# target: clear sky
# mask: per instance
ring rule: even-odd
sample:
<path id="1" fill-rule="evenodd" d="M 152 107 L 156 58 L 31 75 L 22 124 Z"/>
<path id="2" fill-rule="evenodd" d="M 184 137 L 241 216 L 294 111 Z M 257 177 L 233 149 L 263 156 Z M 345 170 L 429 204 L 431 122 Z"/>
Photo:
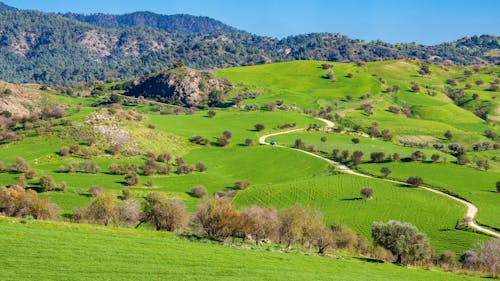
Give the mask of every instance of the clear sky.
<path id="1" fill-rule="evenodd" d="M 314 32 L 339 32 L 352 38 L 368 40 L 381 40 L 392 43 L 403 42 L 415 42 L 423 44 L 434 44 L 458 39 L 467 35 L 482 34 L 500 35 L 500 0 L 349 0 L 179 0 L 15 0 L 0 0 L 6 4 L 22 9 L 34 9 L 48 12 L 105 13 L 120 14 L 138 11 L 150 11 L 163 14 L 176 14 L 180 13 L 212 17 L 237 28 L 257 34 L 281 38 L 286 36 Z"/>

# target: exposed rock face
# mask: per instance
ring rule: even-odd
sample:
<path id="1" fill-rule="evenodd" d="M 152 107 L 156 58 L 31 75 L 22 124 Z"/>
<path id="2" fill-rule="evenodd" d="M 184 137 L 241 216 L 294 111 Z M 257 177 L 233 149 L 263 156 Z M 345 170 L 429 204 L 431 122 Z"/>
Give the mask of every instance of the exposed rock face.
<path id="1" fill-rule="evenodd" d="M 220 78 L 216 78 L 211 72 L 203 71 L 197 71 L 183 67 L 179 67 L 174 69 L 158 73 L 148 76 L 142 78 L 138 81 L 134 82 L 134 85 L 125 94 L 138 97 L 141 96 L 154 99 L 158 101 L 176 105 L 186 106 L 190 107 L 195 106 L 215 105 L 226 92 L 232 87 L 229 81 Z"/>
<path id="2" fill-rule="evenodd" d="M 41 111 L 41 104 L 42 96 L 39 91 L 34 89 L 30 87 L 12 84 L 0 81 L 0 112 L 6 111 L 11 113 L 13 118 L 22 118 L 27 117 L 33 114 L 39 114 Z"/>

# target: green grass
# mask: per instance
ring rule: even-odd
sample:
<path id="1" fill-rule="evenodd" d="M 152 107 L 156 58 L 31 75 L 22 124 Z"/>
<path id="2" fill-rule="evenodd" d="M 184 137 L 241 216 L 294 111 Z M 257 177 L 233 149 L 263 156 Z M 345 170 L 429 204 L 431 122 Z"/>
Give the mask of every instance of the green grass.
<path id="1" fill-rule="evenodd" d="M 459 195 L 475 204 L 479 210 L 477 218 L 478 222 L 484 224 L 498 228 L 500 228 L 500 218 L 498 215 L 500 212 L 500 205 L 497 203 L 500 198 L 499 194 L 495 193 L 495 183 L 500 179 L 500 173 L 492 171 L 486 172 L 463 166 L 442 163 L 438 164 L 418 163 L 395 163 L 373 164 L 362 164 L 361 168 L 368 171 L 373 174 L 380 175 L 380 167 L 387 166 L 392 172 L 391 177 L 405 180 L 410 176 L 419 176 L 424 179 L 424 183 L 443 188 L 451 192 Z"/>
<path id="2" fill-rule="evenodd" d="M 414 224 L 421 230 L 429 235 L 431 243 L 440 252 L 444 250 L 451 249 L 459 253 L 474 245 L 477 241 L 486 238 L 482 236 L 453 229 L 456 223 L 466 212 L 465 206 L 447 198 L 419 189 L 408 188 L 379 180 L 359 177 L 350 175 L 342 174 L 296 181 L 287 183 L 270 185 L 259 185 L 238 193 L 233 202 L 239 207 L 255 205 L 275 207 L 280 209 L 298 204 L 310 208 L 321 210 L 325 216 L 325 221 L 328 225 L 334 222 L 346 224 L 366 237 L 370 237 L 372 221 L 380 221 L 397 220 Z M 371 187 L 374 191 L 374 200 L 361 200 L 359 193 L 362 187 Z"/>
<path id="3" fill-rule="evenodd" d="M 212 243 L 193 242 L 176 239 L 169 233 L 95 226 L 66 224 L 43 222 L 30 222 L 23 224 L 16 219 L 0 218 L 0 240 L 2 267 L 0 274 L 0 280 L 176 280 L 373 280 L 444 280 L 480 280 L 478 278 L 442 272 L 435 270 L 411 269 L 384 263 L 369 262 L 354 258 L 331 258 L 291 253 L 282 253 L 258 249 L 252 250 L 223 246 Z"/>

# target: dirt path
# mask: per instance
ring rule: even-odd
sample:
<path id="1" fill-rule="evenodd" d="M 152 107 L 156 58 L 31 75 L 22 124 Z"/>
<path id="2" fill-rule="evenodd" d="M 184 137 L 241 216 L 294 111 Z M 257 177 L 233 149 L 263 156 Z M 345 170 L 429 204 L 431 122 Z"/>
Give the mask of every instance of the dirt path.
<path id="1" fill-rule="evenodd" d="M 467 225 L 479 232 L 495 237 L 500 238 L 500 234 L 496 232 L 481 226 L 475 223 L 474 220 L 479 209 L 473 204 L 457 197 L 448 194 L 432 188 L 424 186 L 419 187 L 423 189 L 446 197 L 467 206 L 467 212 L 465 218 Z M 336 167 L 340 171 L 347 174 L 374 179 L 403 185 L 408 185 L 407 183 L 393 180 L 379 178 L 357 172 L 351 169 L 343 164 L 321 156 L 314 153 L 298 149 L 288 147 L 276 144 L 274 146 L 298 151 L 305 154 L 321 159 Z M 266 139 L 275 136 L 305 130 L 304 128 L 296 129 L 263 135 L 259 139 L 259 144 L 266 145 L 270 145 L 270 143 L 266 142 Z M 325 123 L 329 129 L 335 125 L 332 121 L 320 118 L 316 118 Z"/>

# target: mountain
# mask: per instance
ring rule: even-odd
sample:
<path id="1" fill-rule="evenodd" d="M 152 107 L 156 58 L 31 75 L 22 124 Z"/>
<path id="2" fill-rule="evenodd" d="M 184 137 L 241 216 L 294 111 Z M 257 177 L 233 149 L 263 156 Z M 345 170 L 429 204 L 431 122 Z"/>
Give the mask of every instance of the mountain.
<path id="1" fill-rule="evenodd" d="M 15 8 L 7 5 L 2 2 L 0 2 L 0 12 L 7 11 L 9 11 L 18 10 Z"/>
<path id="2" fill-rule="evenodd" d="M 51 85 L 74 85 L 78 83 L 99 80 L 128 79 L 170 68 L 179 60 L 191 68 L 209 69 L 268 63 L 276 61 L 301 60 L 307 59 L 356 62 L 392 59 L 409 57 L 443 63 L 471 64 L 484 63 L 500 64 L 500 37 L 487 35 L 467 37 L 454 42 L 430 46 L 425 46 L 412 43 L 390 44 L 379 41 L 368 42 L 349 38 L 341 34 L 319 33 L 291 36 L 280 40 L 241 31 L 210 18 L 185 15 L 166 16 L 148 12 L 139 12 L 123 15 L 94 14 L 90 15 L 45 13 L 36 11 L 19 10 L 0 3 L 0 80 L 18 83 L 37 83 Z"/>
<path id="3" fill-rule="evenodd" d="M 150 12 L 137 12 L 133 13 L 121 15 L 98 14 L 86 15 L 71 13 L 62 14 L 62 16 L 82 22 L 105 28 L 117 28 L 140 27 L 150 27 L 169 32 L 192 33 L 200 33 L 225 32 L 223 33 L 237 32 L 238 30 L 221 22 L 208 17 L 204 17 L 180 14 L 178 15 L 162 15 Z"/>

